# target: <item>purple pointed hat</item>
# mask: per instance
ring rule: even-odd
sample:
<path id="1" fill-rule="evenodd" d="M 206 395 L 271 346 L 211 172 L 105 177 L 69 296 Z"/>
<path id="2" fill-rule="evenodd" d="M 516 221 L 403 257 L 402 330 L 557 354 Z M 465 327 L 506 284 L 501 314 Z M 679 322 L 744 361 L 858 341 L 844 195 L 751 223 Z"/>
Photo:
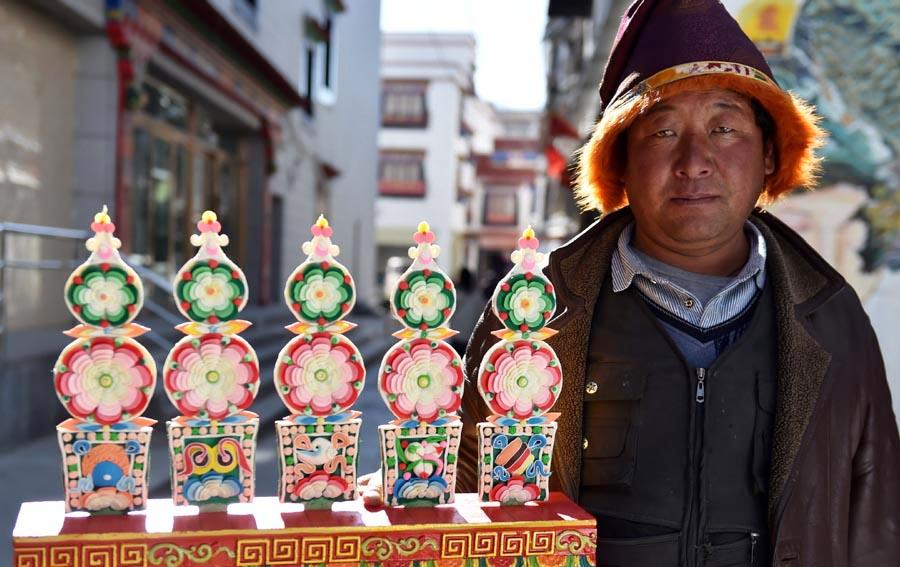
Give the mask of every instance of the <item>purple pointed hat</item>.
<path id="1" fill-rule="evenodd" d="M 818 163 L 813 150 L 822 143 L 824 134 L 817 124 L 818 120 L 805 102 L 780 88 L 764 56 L 718 0 L 636 0 L 623 15 L 600 86 L 602 116 L 582 153 L 578 199 L 583 208 L 609 212 L 627 204 L 621 169 L 622 161 L 616 150 L 616 140 L 639 115 L 664 98 L 686 90 L 724 88 L 738 92 L 759 101 L 772 117 L 775 124 L 774 142 L 777 169 L 766 178 L 764 200 L 770 201 L 799 186 L 808 186 L 813 182 Z"/>

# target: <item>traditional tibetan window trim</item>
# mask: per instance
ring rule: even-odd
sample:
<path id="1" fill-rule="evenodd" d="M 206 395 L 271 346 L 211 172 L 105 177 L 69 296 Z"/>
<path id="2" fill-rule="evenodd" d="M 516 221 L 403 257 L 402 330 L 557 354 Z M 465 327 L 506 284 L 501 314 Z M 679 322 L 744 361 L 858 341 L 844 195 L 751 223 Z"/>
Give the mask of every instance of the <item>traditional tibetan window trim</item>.
<path id="1" fill-rule="evenodd" d="M 390 127 L 426 128 L 428 124 L 428 112 L 426 100 L 428 81 L 384 81 L 382 88 L 382 126 Z"/>
<path id="2" fill-rule="evenodd" d="M 380 155 L 379 176 L 379 194 L 383 196 L 408 197 L 424 197 L 426 190 L 424 167 L 425 152 L 416 150 L 383 150 Z"/>
<path id="3" fill-rule="evenodd" d="M 505 226 L 516 225 L 518 220 L 518 214 L 517 191 L 516 187 L 488 187 L 484 195 L 483 224 L 493 226 Z"/>

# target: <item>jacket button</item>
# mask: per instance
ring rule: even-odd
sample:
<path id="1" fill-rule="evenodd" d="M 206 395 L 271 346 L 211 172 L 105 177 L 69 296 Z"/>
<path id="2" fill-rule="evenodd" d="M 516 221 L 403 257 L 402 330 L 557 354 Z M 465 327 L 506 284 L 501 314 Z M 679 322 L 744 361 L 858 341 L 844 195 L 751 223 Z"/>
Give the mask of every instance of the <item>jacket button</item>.
<path id="1" fill-rule="evenodd" d="M 583 449 L 585 450 L 588 448 L 589 444 L 589 442 L 587 438 L 584 438 L 583 441 Z"/>
<path id="2" fill-rule="evenodd" d="M 598 388 L 598 384 L 593 381 L 591 381 L 586 384 L 585 390 L 587 394 L 591 395 L 597 392 Z"/>

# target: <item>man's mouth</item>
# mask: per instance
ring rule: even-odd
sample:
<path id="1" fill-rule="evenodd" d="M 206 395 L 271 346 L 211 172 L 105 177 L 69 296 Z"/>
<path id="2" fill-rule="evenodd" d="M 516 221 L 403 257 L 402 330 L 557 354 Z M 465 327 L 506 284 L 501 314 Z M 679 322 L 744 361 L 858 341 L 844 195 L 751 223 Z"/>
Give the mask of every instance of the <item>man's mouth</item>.
<path id="1" fill-rule="evenodd" d="M 674 204 L 691 206 L 692 205 L 702 205 L 711 203 L 719 198 L 719 196 L 711 194 L 698 194 L 694 195 L 685 195 L 673 197 L 670 199 Z"/>

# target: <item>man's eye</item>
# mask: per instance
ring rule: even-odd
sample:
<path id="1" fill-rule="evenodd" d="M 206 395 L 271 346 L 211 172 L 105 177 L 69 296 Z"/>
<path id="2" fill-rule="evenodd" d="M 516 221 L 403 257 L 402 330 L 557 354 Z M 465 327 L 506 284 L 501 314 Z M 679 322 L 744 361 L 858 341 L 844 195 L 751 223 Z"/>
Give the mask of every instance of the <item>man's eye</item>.
<path id="1" fill-rule="evenodd" d="M 713 129 L 714 134 L 715 133 L 730 133 L 734 131 L 734 129 L 729 127 L 721 126 L 720 126 Z"/>
<path id="2" fill-rule="evenodd" d="M 673 130 L 669 129 L 664 129 L 656 132 L 652 135 L 655 137 L 661 138 L 674 136 L 675 134 Z"/>

